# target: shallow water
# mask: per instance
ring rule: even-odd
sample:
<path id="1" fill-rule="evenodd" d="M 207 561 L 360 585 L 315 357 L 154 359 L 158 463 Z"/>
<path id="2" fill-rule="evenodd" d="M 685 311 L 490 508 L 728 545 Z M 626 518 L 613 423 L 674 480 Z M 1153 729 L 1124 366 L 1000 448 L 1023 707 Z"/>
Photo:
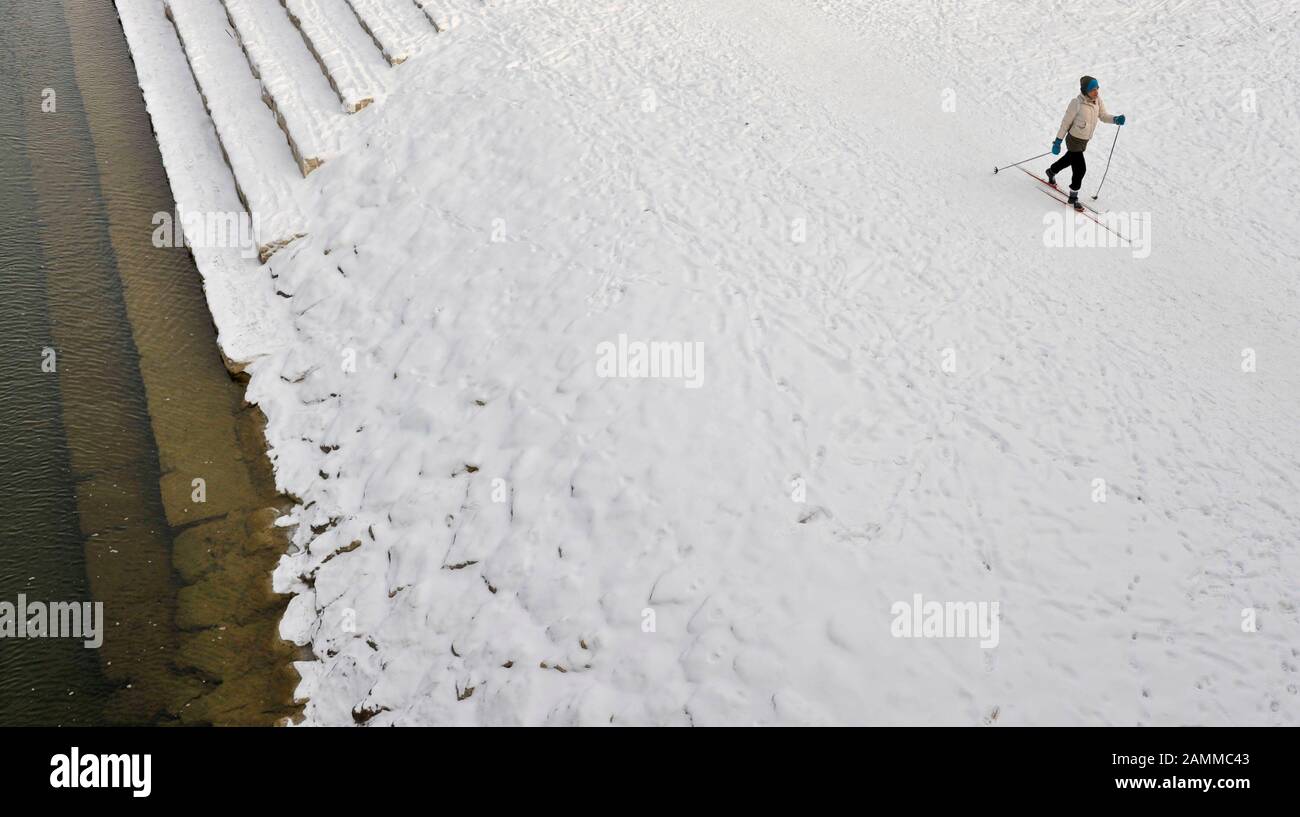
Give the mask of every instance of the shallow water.
<path id="1" fill-rule="evenodd" d="M 255 412 L 242 405 L 242 390 L 222 367 L 199 276 L 187 251 L 153 246 L 153 215 L 175 210 L 112 3 L 0 1 L 7 23 L 0 35 L 0 99 L 6 112 L 0 126 L 0 358 L 6 394 L 0 408 L 0 600 L 103 601 L 107 628 L 102 648 L 90 651 L 73 639 L 0 639 L 0 723 L 269 723 L 292 712 L 288 649 L 274 634 L 282 602 L 270 592 L 269 572 L 281 546 L 270 525 L 277 504 Z"/>

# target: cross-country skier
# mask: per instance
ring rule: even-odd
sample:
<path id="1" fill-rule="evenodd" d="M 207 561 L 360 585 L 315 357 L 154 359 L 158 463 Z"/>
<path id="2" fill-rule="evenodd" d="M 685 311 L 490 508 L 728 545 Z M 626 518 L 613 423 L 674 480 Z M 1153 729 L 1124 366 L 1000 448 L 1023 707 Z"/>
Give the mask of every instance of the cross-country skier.
<path id="1" fill-rule="evenodd" d="M 1099 96 L 1099 81 L 1091 76 L 1083 76 L 1080 80 L 1081 94 L 1070 101 L 1051 150 L 1053 155 L 1060 155 L 1063 138 L 1068 152 L 1051 165 L 1046 172 L 1048 183 L 1056 187 L 1055 176 L 1067 166 L 1073 168 L 1069 191 L 1069 202 L 1077 210 L 1082 210 L 1083 206 L 1078 200 L 1078 193 L 1086 171 L 1084 152 L 1099 120 L 1121 126 L 1125 123 L 1125 115 L 1111 116 Z"/>

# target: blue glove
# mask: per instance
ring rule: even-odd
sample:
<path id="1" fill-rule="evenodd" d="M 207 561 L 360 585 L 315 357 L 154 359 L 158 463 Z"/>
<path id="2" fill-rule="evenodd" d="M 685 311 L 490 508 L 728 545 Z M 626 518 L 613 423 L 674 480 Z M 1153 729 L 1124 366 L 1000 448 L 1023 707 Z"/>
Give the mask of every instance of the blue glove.
<path id="1" fill-rule="evenodd" d="M 1123 126 L 1126 120 L 1124 115 L 1120 114 L 1113 117 L 1114 123 L 1118 126 Z"/>
<path id="2" fill-rule="evenodd" d="M 1053 155 L 1059 155 L 1061 148 L 1061 144 L 1062 140 L 1056 139 L 1053 143 L 1051 151 Z"/>

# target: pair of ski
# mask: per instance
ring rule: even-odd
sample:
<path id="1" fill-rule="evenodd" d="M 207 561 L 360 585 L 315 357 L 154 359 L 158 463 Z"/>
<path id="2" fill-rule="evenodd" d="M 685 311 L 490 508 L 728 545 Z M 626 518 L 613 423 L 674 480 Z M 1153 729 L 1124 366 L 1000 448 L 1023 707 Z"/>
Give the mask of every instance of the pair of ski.
<path id="1" fill-rule="evenodd" d="M 1043 185 L 1043 192 L 1050 197 L 1074 209 L 1079 213 L 1092 220 L 1104 229 L 1116 235 L 1125 241 L 1130 241 L 1125 236 L 1102 221 L 1099 217 L 1104 214 L 1078 200 L 1078 207 L 1070 203 L 1066 195 L 1054 184 L 1024 168 L 1020 167 L 1023 172 Z"/>

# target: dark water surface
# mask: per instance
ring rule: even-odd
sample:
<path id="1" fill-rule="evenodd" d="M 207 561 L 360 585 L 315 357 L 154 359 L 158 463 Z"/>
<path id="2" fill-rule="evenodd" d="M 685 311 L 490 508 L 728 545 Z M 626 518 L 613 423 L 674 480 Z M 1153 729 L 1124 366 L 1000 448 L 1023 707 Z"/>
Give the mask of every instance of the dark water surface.
<path id="1" fill-rule="evenodd" d="M 1 0 L 6 25 L 0 27 L 0 227 L 0 371 L 4 392 L 0 407 L 0 599 L 16 604 L 19 593 L 40 601 L 90 600 L 85 547 L 77 506 L 77 480 L 93 480 L 96 473 L 125 470 L 124 481 L 157 484 L 157 463 L 132 339 L 107 231 L 87 123 L 74 79 L 69 39 L 61 2 L 27 3 Z M 81 724 L 101 722 L 111 686 L 102 671 L 100 656 L 71 639 L 0 639 L 0 724 Z M 61 137 L 47 146 L 33 144 L 28 122 L 35 116 L 47 116 Z M 82 231 L 64 252 L 45 250 L 69 229 Z M 157 497 L 138 503 L 157 525 L 162 516 Z M 52 88 L 56 112 L 41 114 L 42 93 Z M 42 371 L 48 348 L 54 350 L 56 372 Z M 74 437 L 64 433 L 66 423 L 88 421 Z M 38 176 L 29 153 L 35 150 L 42 165 Z M 63 401 L 82 403 L 64 414 Z M 54 297 L 66 302 L 52 309 Z"/>

